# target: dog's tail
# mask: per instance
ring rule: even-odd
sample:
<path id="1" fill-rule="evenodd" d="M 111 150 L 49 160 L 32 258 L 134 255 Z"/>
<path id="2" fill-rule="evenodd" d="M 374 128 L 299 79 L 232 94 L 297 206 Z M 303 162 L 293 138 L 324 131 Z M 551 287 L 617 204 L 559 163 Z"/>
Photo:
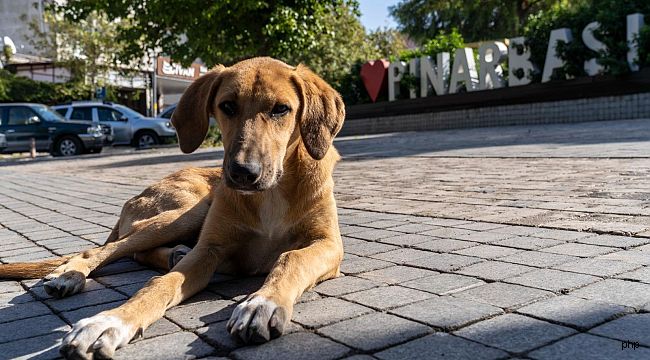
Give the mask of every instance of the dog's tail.
<path id="1" fill-rule="evenodd" d="M 65 263 L 71 256 L 58 257 L 60 258 L 44 260 L 36 262 L 27 262 L 4 264 L 0 264 L 0 279 L 32 279 L 41 278 L 47 275 L 59 266 Z"/>

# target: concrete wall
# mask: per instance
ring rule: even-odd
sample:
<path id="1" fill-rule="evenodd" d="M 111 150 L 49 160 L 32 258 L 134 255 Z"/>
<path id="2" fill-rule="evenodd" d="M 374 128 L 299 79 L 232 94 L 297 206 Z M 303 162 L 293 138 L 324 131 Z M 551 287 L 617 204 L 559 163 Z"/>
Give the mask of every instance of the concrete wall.
<path id="1" fill-rule="evenodd" d="M 16 45 L 17 52 L 23 54 L 41 56 L 42 54 L 29 43 L 29 38 L 33 35 L 28 24 L 34 20 L 42 23 L 42 6 L 40 6 L 43 0 L 0 0 L 0 40 L 5 36 L 9 36 Z"/>
<path id="2" fill-rule="evenodd" d="M 583 99 L 485 107 L 457 110 L 381 117 L 350 119 L 346 121 L 339 136 L 408 131 L 515 125 L 524 125 L 558 123 L 567 123 L 591 121 L 650 118 L 650 93 L 639 93 L 637 94 L 600 97 Z"/>

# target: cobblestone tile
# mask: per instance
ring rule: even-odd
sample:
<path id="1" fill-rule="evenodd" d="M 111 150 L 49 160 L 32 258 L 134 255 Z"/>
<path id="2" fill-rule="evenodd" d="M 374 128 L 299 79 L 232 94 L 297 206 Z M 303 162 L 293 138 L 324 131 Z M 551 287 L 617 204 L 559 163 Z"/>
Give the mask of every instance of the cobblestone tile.
<path id="1" fill-rule="evenodd" d="M 641 265 L 632 264 L 621 261 L 601 259 L 580 259 L 577 260 L 554 266 L 555 269 L 587 274 L 604 277 L 608 277 L 641 267 Z"/>
<path id="2" fill-rule="evenodd" d="M 516 264 L 497 261 L 486 261 L 465 267 L 455 271 L 456 273 L 466 275 L 472 276 L 487 280 L 494 281 L 501 280 L 510 277 L 526 273 L 535 270 L 537 268 Z"/>
<path id="3" fill-rule="evenodd" d="M 580 259 L 576 257 L 566 255 L 546 253 L 537 251 L 524 251 L 522 252 L 498 258 L 497 260 L 530 266 L 541 267 L 548 267 L 565 263 L 570 261 Z"/>
<path id="4" fill-rule="evenodd" d="M 341 271 L 345 274 L 357 274 L 370 271 L 389 267 L 394 265 L 393 263 L 386 261 L 364 257 L 356 257 L 358 258 L 344 259 L 341 265 Z"/>
<path id="5" fill-rule="evenodd" d="M 443 329 L 446 331 L 456 329 L 470 323 L 474 322 L 499 314 L 503 313 L 503 309 L 486 304 L 464 299 L 447 296 L 442 296 L 390 310 L 391 313 L 435 327 Z"/>
<path id="6" fill-rule="evenodd" d="M 98 305 L 84 307 L 74 310 L 61 312 L 60 314 L 69 324 L 73 324 L 82 319 L 90 317 L 95 315 L 103 311 L 113 309 L 121 305 L 126 302 L 126 300 L 117 301 Z"/>
<path id="7" fill-rule="evenodd" d="M 462 255 L 471 256 L 488 259 L 493 259 L 521 252 L 523 250 L 508 247 L 489 245 L 481 244 L 481 245 L 454 251 L 454 253 Z"/>
<path id="8" fill-rule="evenodd" d="M 0 308 L 12 306 L 19 304 L 30 303 L 28 302 L 36 301 L 34 297 L 28 293 L 23 291 L 24 292 L 5 292 L 7 293 L 0 292 Z"/>
<path id="9" fill-rule="evenodd" d="M 453 293 L 484 284 L 484 282 L 478 279 L 471 277 L 453 274 L 439 274 L 437 275 L 429 276 L 401 283 L 400 285 L 411 288 L 433 293 L 439 295 L 443 295 Z"/>
<path id="10" fill-rule="evenodd" d="M 647 303 L 650 298 L 650 284 L 646 284 L 615 279 L 606 279 L 606 280 L 575 290 L 570 294 L 587 299 L 599 300 L 605 302 L 623 305 L 638 308 L 642 307 Z"/>
<path id="11" fill-rule="evenodd" d="M 271 359 L 294 360 L 312 360 L 316 359 L 329 360 L 337 359 L 349 353 L 350 349 L 347 347 L 312 333 L 298 332 L 297 333 L 289 334 L 259 346 L 250 346 L 236 350 L 229 355 L 236 360 L 260 360 Z"/>
<path id="12" fill-rule="evenodd" d="M 365 230 L 367 231 L 356 232 L 347 235 L 350 237 L 367 240 L 372 240 L 372 241 L 399 235 L 403 233 L 393 231 L 377 229 Z"/>
<path id="13" fill-rule="evenodd" d="M 0 282 L 0 292 L 3 293 L 16 292 L 20 292 L 24 291 L 19 282 L 14 281 L 2 280 Z"/>
<path id="14" fill-rule="evenodd" d="M 389 286 L 387 287 L 383 287 L 375 288 L 354 293 L 342 296 L 344 299 L 358 303 L 379 310 L 384 310 L 428 299 L 436 295 L 399 286 Z"/>
<path id="15" fill-rule="evenodd" d="M 623 248 L 627 248 L 641 245 L 650 243 L 650 239 L 648 238 L 631 237 L 611 235 L 596 235 L 594 236 L 578 239 L 577 242 L 587 244 L 615 247 Z"/>
<path id="16" fill-rule="evenodd" d="M 634 264 L 645 265 L 647 266 L 650 265 L 650 257 L 647 252 L 636 250 L 626 250 L 599 256 L 598 258 L 614 260 L 618 260 Z"/>
<path id="17" fill-rule="evenodd" d="M 403 264 L 409 261 L 421 258 L 429 257 L 433 255 L 433 253 L 428 251 L 419 250 L 407 248 L 398 249 L 379 254 L 376 254 L 371 257 L 378 259 L 388 261 L 399 264 Z"/>
<path id="18" fill-rule="evenodd" d="M 616 278 L 628 280 L 632 280 L 650 284 L 650 267 L 643 267 L 636 270 L 618 275 Z"/>
<path id="19" fill-rule="evenodd" d="M 72 310 L 87 306 L 96 305 L 125 299 L 125 296 L 111 289 L 102 289 L 100 290 L 80 293 L 73 296 L 61 299 L 50 299 L 45 301 L 50 307 L 59 312 Z"/>
<path id="20" fill-rule="evenodd" d="M 144 283 L 150 280 L 152 277 L 161 275 L 160 273 L 155 271 L 149 270 L 140 270 L 142 271 L 137 271 L 122 273 L 99 277 L 96 277 L 95 280 L 108 286 L 114 287 L 133 284 L 138 283 Z"/>
<path id="21" fill-rule="evenodd" d="M 539 251 L 568 255 L 580 257 L 592 257 L 609 253 L 616 251 L 615 248 L 600 246 L 586 244 L 572 243 L 568 243 L 546 248 Z"/>
<path id="22" fill-rule="evenodd" d="M 501 308 L 505 308 L 509 309 L 519 307 L 545 298 L 552 297 L 553 293 L 546 291 L 512 284 L 496 283 L 489 283 L 454 294 L 453 296 L 490 304 Z"/>
<path id="23" fill-rule="evenodd" d="M 343 320 L 362 315 L 372 312 L 373 310 L 366 307 L 336 298 L 325 298 L 320 300 L 297 304 L 294 307 L 294 311 L 293 320 L 298 323 L 309 328 L 314 328 L 319 327 Z"/>
<path id="24" fill-rule="evenodd" d="M 557 245 L 564 243 L 561 241 L 543 238 L 524 236 L 519 236 L 497 241 L 492 243 L 493 245 L 509 247 L 526 250 L 534 250 L 551 247 Z"/>
<path id="25" fill-rule="evenodd" d="M 3 323 L 17 320 L 27 318 L 44 315 L 51 314 L 51 312 L 48 307 L 44 305 L 39 302 L 27 302 L 29 303 L 17 304 L 12 306 L 4 307 L 0 307 L 0 323 Z"/>
<path id="26" fill-rule="evenodd" d="M 587 300 L 572 296 L 558 296 L 556 297 L 539 301 L 530 305 L 517 309 L 517 312 L 523 314 L 582 329 L 587 329 L 616 317 L 631 310 L 623 306 L 605 303 L 599 301 Z"/>
<path id="27" fill-rule="evenodd" d="M 475 246 L 480 244 L 473 242 L 460 240 L 446 239 L 437 239 L 413 245 L 414 248 L 419 249 L 438 252 L 448 252 L 468 248 Z"/>
<path id="28" fill-rule="evenodd" d="M 28 359 L 33 360 L 46 360 L 59 358 L 59 353 L 58 348 L 61 343 L 62 337 L 65 333 L 61 332 L 14 341 L 8 343 L 0 344 L 0 353 L 5 359 L 20 360 L 24 360 Z"/>
<path id="29" fill-rule="evenodd" d="M 397 360 L 408 359 L 412 360 L 447 359 L 467 359 L 486 360 L 499 359 L 507 357 L 507 353 L 501 350 L 488 347 L 478 343 L 455 336 L 443 333 L 436 333 L 394 347 L 375 354 L 376 357 L 382 360 Z"/>
<path id="30" fill-rule="evenodd" d="M 369 289 L 381 285 L 377 283 L 369 280 L 351 276 L 345 276 L 323 282 L 316 286 L 313 290 L 314 291 L 327 296 L 338 296 L 353 292 Z"/>
<path id="31" fill-rule="evenodd" d="M 372 255 L 385 252 L 396 249 L 398 247 L 391 245 L 373 242 L 364 242 L 345 247 L 345 252 L 357 255 L 362 256 Z"/>
<path id="32" fill-rule="evenodd" d="M 212 301 L 188 304 L 175 307 L 167 311 L 165 316 L 180 326 L 185 329 L 194 329 L 205 326 L 212 323 L 229 319 L 232 312 L 235 306 L 234 302 L 227 300 L 214 300 Z"/>
<path id="33" fill-rule="evenodd" d="M 222 352 L 229 352 L 233 350 L 244 346 L 243 344 L 233 338 L 227 330 L 226 326 L 227 320 L 222 322 L 214 323 L 206 327 L 199 328 L 194 332 L 209 344 L 217 348 Z"/>
<path id="34" fill-rule="evenodd" d="M 645 359 L 650 358 L 650 349 L 644 348 L 639 348 L 632 350 L 623 351 L 620 341 L 605 338 L 588 334 L 580 333 L 546 346 L 527 354 L 533 359 L 546 360 L 562 360 L 566 359 L 587 360 L 604 360 L 615 359 L 628 360 Z"/>
<path id="35" fill-rule="evenodd" d="M 581 274 L 550 269 L 539 269 L 506 279 L 503 281 L 555 292 L 561 292 L 565 293 L 573 289 L 601 280 L 601 278 L 589 275 Z"/>
<path id="36" fill-rule="evenodd" d="M 137 342 L 120 349 L 115 354 L 114 360 L 125 359 L 167 359 L 190 358 L 199 358 L 213 353 L 214 349 L 194 334 L 187 332 L 179 332 L 171 334 L 165 335 Z"/>
<path id="37" fill-rule="evenodd" d="M 637 342 L 643 346 L 650 347 L 650 314 L 646 313 L 642 314 L 630 314 L 618 319 L 609 322 L 590 330 L 589 332 L 595 334 L 619 340 Z"/>
<path id="38" fill-rule="evenodd" d="M 42 315 L 44 316 L 33 317 L 0 324 L 0 344 L 11 341 L 48 334 L 54 333 L 61 334 L 58 336 L 63 336 L 65 332 L 69 331 L 70 327 L 61 320 L 56 315 Z"/>
<path id="39" fill-rule="evenodd" d="M 437 238 L 436 237 L 417 234 L 403 234 L 380 239 L 379 242 L 386 243 L 401 246 L 408 246 L 429 241 Z"/>
<path id="40" fill-rule="evenodd" d="M 415 279 L 438 274 L 438 272 L 405 266 L 398 265 L 389 267 L 383 269 L 375 270 L 359 274 L 356 276 L 380 283 L 390 284 L 391 285 Z"/>
<path id="41" fill-rule="evenodd" d="M 409 260 L 404 263 L 408 265 L 416 266 L 428 269 L 446 272 L 454 271 L 460 268 L 484 261 L 483 259 L 460 255 L 445 253 L 437 254 L 439 253 L 432 253 L 426 257 Z"/>
<path id="42" fill-rule="evenodd" d="M 505 314 L 464 328 L 453 333 L 459 336 L 508 351 L 517 353 L 521 353 L 544 345 L 575 333 L 575 330 L 565 327 L 523 316 L 514 314 Z"/>
<path id="43" fill-rule="evenodd" d="M 592 233 L 587 233 L 570 231 L 550 229 L 546 229 L 536 232 L 534 236 L 538 237 L 546 238 L 565 241 L 575 241 L 575 240 L 592 236 Z"/>
<path id="44" fill-rule="evenodd" d="M 365 351 L 370 351 L 382 348 L 399 343 L 427 334 L 430 330 L 428 327 L 420 324 L 387 314 L 379 313 L 373 313 L 324 327 L 317 330 L 319 333 L 351 347 Z"/>

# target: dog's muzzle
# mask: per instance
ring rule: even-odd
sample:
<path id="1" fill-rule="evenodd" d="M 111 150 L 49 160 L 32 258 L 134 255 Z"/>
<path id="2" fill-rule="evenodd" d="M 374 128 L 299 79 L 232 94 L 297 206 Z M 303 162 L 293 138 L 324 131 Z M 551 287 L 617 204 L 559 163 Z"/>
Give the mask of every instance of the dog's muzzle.
<path id="1" fill-rule="evenodd" d="M 228 171 L 228 178 L 233 188 L 238 190 L 253 191 L 257 191 L 258 186 L 257 185 L 260 179 L 262 170 L 261 166 L 256 163 L 245 163 L 231 162 Z"/>

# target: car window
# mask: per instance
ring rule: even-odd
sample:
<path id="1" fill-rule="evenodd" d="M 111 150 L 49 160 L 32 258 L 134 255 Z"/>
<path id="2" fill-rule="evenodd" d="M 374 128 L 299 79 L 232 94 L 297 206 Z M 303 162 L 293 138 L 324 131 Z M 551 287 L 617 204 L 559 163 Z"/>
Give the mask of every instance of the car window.
<path id="1" fill-rule="evenodd" d="M 118 111 L 109 108 L 103 107 L 99 107 L 98 106 L 97 111 L 98 118 L 100 122 L 115 121 L 119 121 L 123 114 Z"/>
<path id="2" fill-rule="evenodd" d="M 58 108 L 54 110 L 62 116 L 65 116 L 68 110 L 67 106 L 66 108 Z"/>
<path id="3" fill-rule="evenodd" d="M 20 106 L 22 107 L 12 107 L 8 109 L 7 116 L 7 124 L 10 125 L 30 125 L 28 124 L 38 123 L 38 117 L 32 110 L 27 107 Z"/>
<path id="4" fill-rule="evenodd" d="M 167 119 L 171 119 L 173 113 L 175 109 L 175 106 L 172 107 L 167 109 L 162 113 L 159 116 L 159 117 Z"/>
<path id="5" fill-rule="evenodd" d="M 91 121 L 93 120 L 92 115 L 92 107 L 73 107 L 73 110 L 70 116 L 71 121 L 72 120 L 84 120 Z"/>
<path id="6" fill-rule="evenodd" d="M 6 107 L 0 107 L 0 126 L 6 125 L 6 121 L 4 120 Z"/>

